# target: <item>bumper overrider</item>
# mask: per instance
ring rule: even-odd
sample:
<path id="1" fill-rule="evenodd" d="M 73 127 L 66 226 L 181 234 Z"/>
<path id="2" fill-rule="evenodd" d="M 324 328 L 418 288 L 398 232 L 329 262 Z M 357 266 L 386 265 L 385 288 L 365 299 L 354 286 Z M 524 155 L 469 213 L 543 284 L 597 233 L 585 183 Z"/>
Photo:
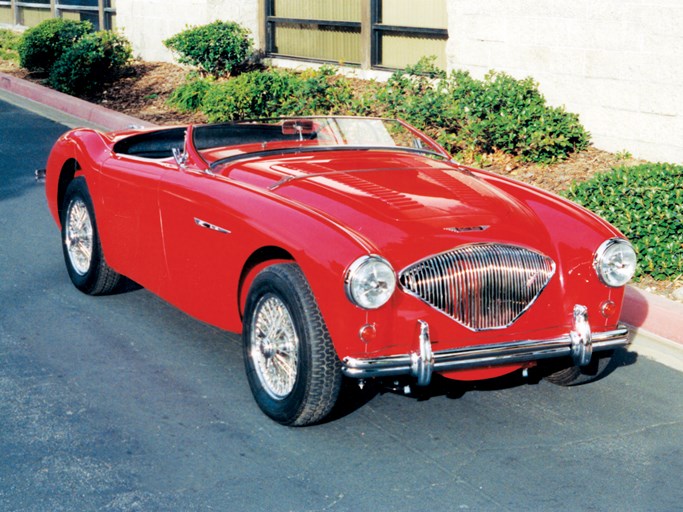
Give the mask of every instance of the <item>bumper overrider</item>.
<path id="1" fill-rule="evenodd" d="M 472 346 L 433 352 L 427 323 L 419 319 L 420 328 L 418 350 L 410 353 L 372 358 L 356 358 L 348 357 L 343 360 L 342 372 L 347 376 L 360 379 L 388 377 L 407 375 L 414 377 L 418 385 L 425 386 L 430 383 L 433 372 L 439 372 L 519 363 L 570 356 L 578 366 L 586 366 L 590 361 L 593 353 L 626 346 L 630 343 L 630 333 L 627 327 L 621 326 L 614 330 L 592 334 L 588 320 L 587 307 L 577 304 L 573 311 L 573 329 L 568 333 L 556 338 L 537 340 L 524 340 L 493 344 Z"/>

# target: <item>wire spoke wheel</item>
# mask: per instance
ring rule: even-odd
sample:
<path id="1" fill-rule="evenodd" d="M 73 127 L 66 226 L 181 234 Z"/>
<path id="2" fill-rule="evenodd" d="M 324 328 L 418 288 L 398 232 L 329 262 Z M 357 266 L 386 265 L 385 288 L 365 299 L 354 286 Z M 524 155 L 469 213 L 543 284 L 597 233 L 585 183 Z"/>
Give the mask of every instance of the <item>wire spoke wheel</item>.
<path id="1" fill-rule="evenodd" d="M 276 295 L 266 295 L 261 298 L 256 306 L 250 340 L 251 347 L 250 352 L 256 371 L 265 391 L 274 399 L 279 400 L 284 398 L 293 390 L 297 375 L 298 355 L 299 340 L 295 330 L 293 319 L 286 306 Z"/>
<path id="2" fill-rule="evenodd" d="M 85 179 L 80 176 L 69 182 L 61 208 L 61 224 L 62 248 L 67 271 L 72 282 L 80 291 L 92 295 L 100 295 L 114 292 L 122 281 L 123 277 L 110 267 L 105 260 L 99 237 L 93 205 Z"/>
<path id="3" fill-rule="evenodd" d="M 284 425 L 301 426 L 314 424 L 323 420 L 331 411 L 336 402 L 341 386 L 341 364 L 335 350 L 311 289 L 301 269 L 295 263 L 282 263 L 269 266 L 259 272 L 249 290 L 246 300 L 243 327 L 243 348 L 246 374 L 256 403 L 267 416 Z"/>
<path id="4" fill-rule="evenodd" d="M 85 275 L 91 266 L 93 247 L 93 226 L 85 203 L 79 197 L 70 203 L 66 215 L 66 230 L 65 241 L 68 256 L 75 271 L 80 275 Z"/>

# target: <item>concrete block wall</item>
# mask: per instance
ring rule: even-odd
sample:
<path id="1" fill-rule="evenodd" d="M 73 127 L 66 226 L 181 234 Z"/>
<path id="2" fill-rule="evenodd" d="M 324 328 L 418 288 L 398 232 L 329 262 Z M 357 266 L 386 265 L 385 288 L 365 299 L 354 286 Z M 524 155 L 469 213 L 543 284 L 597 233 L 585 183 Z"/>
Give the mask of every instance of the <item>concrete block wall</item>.
<path id="1" fill-rule="evenodd" d="M 163 45 L 162 41 L 192 25 L 203 25 L 216 20 L 235 21 L 250 29 L 255 46 L 259 48 L 258 0 L 116 0 L 117 28 L 131 41 L 135 54 L 149 61 L 174 61 L 171 52 Z"/>
<path id="2" fill-rule="evenodd" d="M 542 91 L 551 104 L 561 105 L 578 114 L 591 133 L 596 147 L 613 151 L 626 150 L 636 156 L 655 161 L 683 162 L 683 0 L 507 0 L 448 0 L 449 36 L 447 51 L 449 69 L 466 69 L 479 79 L 490 69 L 505 71 L 519 78 L 531 76 L 539 82 Z"/>

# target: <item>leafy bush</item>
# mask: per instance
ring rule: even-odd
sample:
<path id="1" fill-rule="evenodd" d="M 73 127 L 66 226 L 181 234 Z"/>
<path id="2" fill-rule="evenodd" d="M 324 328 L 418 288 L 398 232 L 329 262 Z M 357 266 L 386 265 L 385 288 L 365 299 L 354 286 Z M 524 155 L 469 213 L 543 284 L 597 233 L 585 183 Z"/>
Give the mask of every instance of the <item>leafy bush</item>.
<path id="1" fill-rule="evenodd" d="M 576 114 L 568 113 L 562 108 L 548 106 L 536 83 L 530 77 L 520 81 L 504 73 L 489 73 L 482 81 L 473 79 L 468 72 L 453 72 L 447 82 L 450 109 L 446 116 L 450 122 L 447 126 L 451 145 L 463 149 L 475 149 L 480 152 L 489 153 L 499 150 L 511 155 L 519 156 L 521 160 L 539 163 L 551 163 L 563 160 L 572 152 L 587 148 L 589 141 L 589 135 L 580 123 Z"/>
<path id="2" fill-rule="evenodd" d="M 24 32 L 18 48 L 21 66 L 31 71 L 41 71 L 49 73 L 55 63 L 65 51 L 71 48 L 77 40 L 92 30 L 92 25 L 88 22 L 80 22 L 58 18 L 53 18 L 44 21 Z"/>
<path id="3" fill-rule="evenodd" d="M 453 72 L 449 77 L 435 66 L 432 58 L 425 58 L 406 70 L 394 73 L 386 83 L 365 82 L 361 88 L 328 66 L 298 74 L 290 71 L 272 69 L 247 73 L 228 81 L 210 84 L 202 82 L 191 83 L 176 91 L 171 101 L 179 108 L 201 109 L 213 121 L 250 117 L 266 117 L 279 115 L 352 114 L 401 118 L 425 131 L 445 146 L 452 153 L 467 161 L 479 155 L 502 152 L 525 161 L 545 164 L 563 160 L 571 153 L 586 148 L 589 142 L 589 134 L 580 123 L 576 115 L 548 105 L 531 78 L 518 80 L 504 73 L 491 73 L 482 80 L 475 79 L 466 72 Z"/>
<path id="4" fill-rule="evenodd" d="M 250 56 L 253 50 L 253 45 L 249 30 L 234 22 L 217 21 L 210 24 L 191 28 L 179 33 L 164 41 L 164 45 L 179 55 L 179 62 L 199 67 L 205 73 L 218 77 L 229 75 Z"/>
<path id="5" fill-rule="evenodd" d="M 306 115 L 344 113 L 349 111 L 352 98 L 352 92 L 348 80 L 336 74 L 332 68 L 324 67 L 319 70 L 310 70 L 300 74 L 287 70 L 273 69 L 245 73 L 227 81 L 213 82 L 196 82 L 175 93 L 171 101 L 177 106 L 183 104 L 187 106 L 196 105 L 195 100 L 203 96 L 200 108 L 211 122 L 248 118 L 272 117 L 290 115 Z"/>
<path id="6" fill-rule="evenodd" d="M 8 29 L 0 29 L 0 59 L 15 61 L 18 61 L 18 50 L 21 39 L 21 34 Z"/>
<path id="7" fill-rule="evenodd" d="M 287 71 L 274 69 L 263 72 L 255 71 L 242 74 L 228 81 L 216 82 L 206 93 L 202 106 L 202 110 L 210 122 L 224 121 L 243 118 L 275 117 L 289 113 L 283 107 L 287 100 L 296 93 L 295 80 L 293 73 Z"/>
<path id="8" fill-rule="evenodd" d="M 300 74 L 293 74 L 292 79 L 297 93 L 285 99 L 282 110 L 289 111 L 290 115 L 311 115 L 320 114 L 327 115 L 348 113 L 353 99 L 353 93 L 348 79 L 336 73 L 335 69 L 330 66 L 324 66 L 317 70 L 307 70 Z"/>
<path id="9" fill-rule="evenodd" d="M 646 274 L 657 280 L 673 279 L 683 274 L 683 165 L 661 164 L 645 164 L 633 167 L 620 166 L 607 173 L 598 175 L 589 181 L 572 185 L 565 195 L 570 199 L 581 204 L 615 225 L 631 240 L 639 256 L 639 267 L 637 275 Z"/>
<path id="10" fill-rule="evenodd" d="M 381 86 L 373 93 L 376 113 L 383 116 L 400 118 L 420 129 L 427 130 L 431 127 L 443 127 L 448 123 L 444 116 L 448 110 L 448 97 L 442 81 L 435 81 L 424 74 L 418 75 L 411 75 L 403 71 L 398 71 L 392 75 L 384 86 Z"/>
<path id="11" fill-rule="evenodd" d="M 201 109 L 207 93 L 211 88 L 214 82 L 210 79 L 203 79 L 194 77 L 187 81 L 179 87 L 175 89 L 168 99 L 166 103 L 182 112 L 194 112 Z"/>
<path id="12" fill-rule="evenodd" d="M 407 66 L 403 69 L 406 74 L 419 76 L 425 76 L 432 79 L 444 79 L 448 76 L 445 71 L 436 65 L 436 56 L 426 56 L 419 59 L 416 64 Z"/>
<path id="13" fill-rule="evenodd" d="M 86 34 L 76 42 L 73 46 L 63 53 L 53 66 L 48 79 L 50 86 L 60 91 L 77 96 L 90 96 L 100 91 L 105 84 L 115 79 L 132 57 L 131 44 L 122 36 L 110 31 L 100 31 L 95 33 Z"/>
<path id="14" fill-rule="evenodd" d="M 416 65 L 394 73 L 383 87 L 371 92 L 375 99 L 375 114 L 401 118 L 430 134 L 446 146 L 449 151 L 466 159 L 476 154 L 489 154 L 501 151 L 525 161 L 540 163 L 550 163 L 563 160 L 572 152 L 587 148 L 589 136 L 574 114 L 547 105 L 536 84 L 531 78 L 518 80 L 504 73 L 489 73 L 484 80 L 474 79 L 468 72 L 457 71 L 448 76 L 434 66 L 431 59 L 421 59 Z M 368 104 L 367 100 L 356 103 L 362 105 Z"/>

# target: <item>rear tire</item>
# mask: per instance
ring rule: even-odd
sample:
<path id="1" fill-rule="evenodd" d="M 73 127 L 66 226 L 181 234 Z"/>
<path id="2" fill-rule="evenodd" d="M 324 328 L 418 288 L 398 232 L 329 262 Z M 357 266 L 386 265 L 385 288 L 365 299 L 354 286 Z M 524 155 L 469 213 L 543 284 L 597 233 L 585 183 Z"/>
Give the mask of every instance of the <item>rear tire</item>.
<path id="1" fill-rule="evenodd" d="M 258 274 L 251 286 L 247 298 L 243 323 L 243 345 L 246 373 L 255 401 L 264 413 L 280 424 L 294 426 L 304 426 L 318 423 L 328 415 L 336 403 L 342 382 L 341 365 L 310 287 L 299 267 L 295 264 L 277 264 L 266 268 Z"/>
<path id="2" fill-rule="evenodd" d="M 583 384 L 595 381 L 603 377 L 606 373 L 614 355 L 614 350 L 595 353 L 587 366 L 569 366 L 555 371 L 551 368 L 544 378 L 554 384 L 564 386 L 571 386 Z"/>
<path id="3" fill-rule="evenodd" d="M 122 276 L 107 265 L 102 251 L 91 198 L 84 178 L 80 177 L 74 179 L 68 186 L 65 194 L 63 212 L 61 221 L 62 229 L 61 233 L 63 253 L 68 274 L 74 286 L 84 293 L 91 295 L 101 295 L 113 292 L 118 286 L 121 281 Z"/>

